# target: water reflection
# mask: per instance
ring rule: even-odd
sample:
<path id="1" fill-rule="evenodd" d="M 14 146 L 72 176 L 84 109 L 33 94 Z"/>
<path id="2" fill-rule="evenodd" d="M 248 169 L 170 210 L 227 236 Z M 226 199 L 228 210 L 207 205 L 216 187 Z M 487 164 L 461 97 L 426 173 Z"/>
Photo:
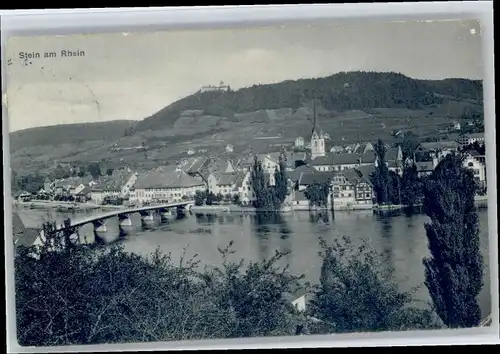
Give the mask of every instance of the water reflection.
<path id="1" fill-rule="evenodd" d="M 381 251 L 384 257 L 384 262 L 386 262 L 390 269 L 394 269 L 395 266 L 394 261 L 394 252 L 393 254 L 394 246 L 393 221 L 393 217 L 387 216 L 382 216 L 378 219 L 381 223 L 381 228 L 380 232 L 381 238 L 380 237 L 381 243 Z"/>

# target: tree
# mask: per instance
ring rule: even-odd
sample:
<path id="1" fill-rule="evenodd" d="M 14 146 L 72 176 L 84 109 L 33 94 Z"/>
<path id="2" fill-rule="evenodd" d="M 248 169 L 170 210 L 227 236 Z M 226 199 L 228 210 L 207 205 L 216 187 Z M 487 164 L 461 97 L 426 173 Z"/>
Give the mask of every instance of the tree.
<path id="1" fill-rule="evenodd" d="M 424 186 L 424 209 L 431 221 L 425 224 L 425 228 L 429 246 L 430 256 L 423 259 L 425 270 L 425 282 L 439 316 L 448 327 L 471 327 L 479 325 L 481 314 L 477 298 L 483 286 L 483 258 L 480 250 L 479 229 L 479 220 L 474 208 L 474 198 L 477 188 L 472 170 L 463 167 L 463 156 L 454 153 L 446 155 L 427 179 Z"/>
<path id="2" fill-rule="evenodd" d="M 328 196 L 330 191 L 329 183 L 321 183 L 315 182 L 308 186 L 304 192 L 304 196 L 306 197 L 309 202 L 310 206 L 327 207 L 328 200 Z"/>
<path id="3" fill-rule="evenodd" d="M 194 204 L 197 206 L 202 206 L 205 202 L 206 197 L 207 199 L 207 195 L 205 192 L 197 191 L 196 192 L 194 196 Z"/>
<path id="4" fill-rule="evenodd" d="M 403 292 L 399 291 L 397 282 L 393 274 L 393 269 L 389 269 L 384 263 L 382 255 L 370 248 L 367 242 L 363 242 L 359 245 L 354 245 L 349 237 L 343 236 L 341 240 L 337 240 L 332 244 L 328 245 L 322 238 L 320 242 L 322 250 L 320 254 L 323 260 L 321 271 L 320 284 L 314 288 L 310 314 L 315 317 L 329 324 L 337 333 L 348 332 L 382 331 L 395 330 L 406 330 L 438 327 L 433 319 L 430 309 L 416 309 L 411 292 Z"/>
<path id="5" fill-rule="evenodd" d="M 106 175 L 108 176 L 112 176 L 114 170 L 112 168 L 108 168 L 106 171 Z"/>
<path id="6" fill-rule="evenodd" d="M 217 198 L 214 193 L 210 192 L 209 192 L 206 197 L 206 202 L 205 200 L 206 205 L 213 205 L 215 201 L 216 202 L 217 202 Z"/>
<path id="7" fill-rule="evenodd" d="M 403 160 L 405 160 L 408 158 L 413 158 L 413 154 L 414 152 L 417 148 L 419 144 L 419 143 L 418 139 L 412 134 L 408 134 L 411 132 L 408 132 L 403 139 L 401 143 L 401 147 L 403 155 Z"/>
<path id="8" fill-rule="evenodd" d="M 101 176 L 101 172 L 99 163 L 90 163 L 87 167 L 87 171 L 90 173 L 94 180 Z"/>
<path id="9" fill-rule="evenodd" d="M 255 197 L 253 204 L 258 212 L 278 212 L 281 208 L 281 203 L 277 192 L 275 186 L 270 186 L 267 179 L 262 166 L 262 162 L 258 160 L 257 156 L 255 156 L 254 163 L 251 173 L 251 177 L 252 185 Z"/>
<path id="10" fill-rule="evenodd" d="M 418 204 L 422 203 L 423 193 L 423 184 L 420 178 L 419 179 L 417 168 L 415 164 L 411 164 L 404 167 L 401 183 L 401 201 L 403 205 L 411 207 Z"/>
<path id="11" fill-rule="evenodd" d="M 370 176 L 370 178 L 374 187 L 376 198 L 378 204 L 385 204 L 389 202 L 389 175 L 389 171 L 385 159 L 386 152 L 387 150 L 382 140 L 378 138 L 378 141 L 374 145 L 374 150 L 377 158 L 377 162 L 375 170 Z"/>
<path id="12" fill-rule="evenodd" d="M 388 200 L 390 204 L 396 205 L 400 205 L 402 201 L 402 195 L 401 191 L 402 185 L 401 177 L 395 172 L 393 171 L 389 171 L 388 174 L 388 185 L 387 189 L 388 195 Z"/>
<path id="13" fill-rule="evenodd" d="M 281 205 L 284 201 L 288 193 L 288 182 L 285 171 L 286 167 L 286 158 L 282 152 L 279 157 L 279 161 L 278 165 L 275 170 L 274 176 L 275 182 L 275 188 L 278 199 Z"/>
<path id="14" fill-rule="evenodd" d="M 236 195 L 233 195 L 232 199 L 232 203 L 235 205 L 239 205 L 241 204 L 240 197 L 238 194 L 234 194 Z"/>

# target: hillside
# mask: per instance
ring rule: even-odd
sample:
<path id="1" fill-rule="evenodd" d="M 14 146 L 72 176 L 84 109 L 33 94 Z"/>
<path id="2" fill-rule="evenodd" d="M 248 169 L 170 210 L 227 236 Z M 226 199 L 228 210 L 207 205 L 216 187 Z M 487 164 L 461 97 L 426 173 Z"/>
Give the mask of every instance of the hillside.
<path id="1" fill-rule="evenodd" d="M 461 79 L 431 80 L 416 80 L 397 73 L 344 72 L 322 78 L 290 80 L 274 84 L 256 85 L 234 91 L 197 92 L 169 105 L 150 117 L 140 121 L 114 121 L 110 122 L 66 125 L 31 129 L 11 133 L 11 162 L 13 170 L 33 171 L 50 170 L 56 162 L 85 162 L 100 161 L 109 166 L 134 166 L 138 168 L 152 167 L 160 164 L 173 163 L 190 150 L 195 150 L 202 154 L 223 155 L 227 144 L 234 145 L 234 153 L 239 156 L 268 149 L 277 144 L 291 144 L 297 136 L 307 137 L 312 127 L 313 108 L 312 99 L 316 97 L 316 112 L 317 122 L 335 144 L 345 144 L 359 141 L 375 141 L 378 137 L 390 141 L 394 131 L 409 130 L 423 138 L 438 138 L 447 139 L 447 129 L 454 120 L 461 121 L 479 119 L 483 116 L 481 81 Z M 145 146 L 139 150 L 135 146 Z"/>
<path id="2" fill-rule="evenodd" d="M 131 135 L 143 131 L 173 128 L 185 110 L 198 110 L 203 112 L 203 116 L 218 117 L 222 116 L 234 121 L 235 114 L 262 110 L 286 108 L 296 110 L 308 104 L 314 96 L 322 107 L 327 110 L 341 112 L 351 110 L 363 110 L 377 108 L 409 109 L 414 110 L 444 103 L 448 100 L 468 100 L 473 103 L 482 103 L 482 81 L 461 79 L 429 80 L 418 80 L 396 73 L 358 72 L 343 72 L 322 78 L 288 80 L 277 84 L 256 85 L 235 91 L 221 92 L 199 92 L 184 98 L 166 107 L 150 117 L 138 122 L 127 133 Z"/>
<path id="3" fill-rule="evenodd" d="M 128 120 L 116 120 L 116 121 L 76 124 L 70 124 L 32 128 L 17 131 L 10 133 L 10 148 L 12 152 L 22 148 L 41 146 L 60 146 L 64 144 L 73 144 L 77 145 L 82 142 L 101 140 L 108 141 L 113 141 L 118 139 L 123 136 L 126 130 L 135 122 Z"/>

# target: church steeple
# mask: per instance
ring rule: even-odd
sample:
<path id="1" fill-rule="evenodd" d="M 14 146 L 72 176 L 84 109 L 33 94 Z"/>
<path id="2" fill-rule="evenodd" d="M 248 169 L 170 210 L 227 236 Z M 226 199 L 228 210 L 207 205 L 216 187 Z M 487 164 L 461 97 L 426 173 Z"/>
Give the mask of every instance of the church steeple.
<path id="1" fill-rule="evenodd" d="M 316 104 L 315 93 L 313 89 L 313 124 L 312 133 L 313 135 L 316 131 L 316 135 L 318 133 L 317 130 L 316 113 Z"/>
<path id="2" fill-rule="evenodd" d="M 313 91 L 313 125 L 311 139 L 311 159 L 315 159 L 316 157 L 325 156 L 325 143 L 323 134 L 322 130 L 318 132 L 316 112 L 316 103 L 315 99 L 314 90 Z"/>

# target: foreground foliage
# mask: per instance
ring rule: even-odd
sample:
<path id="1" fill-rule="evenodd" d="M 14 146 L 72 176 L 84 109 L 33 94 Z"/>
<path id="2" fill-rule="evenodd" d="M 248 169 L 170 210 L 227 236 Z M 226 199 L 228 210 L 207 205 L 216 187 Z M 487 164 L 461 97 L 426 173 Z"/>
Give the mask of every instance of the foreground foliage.
<path id="1" fill-rule="evenodd" d="M 243 262 L 230 262 L 227 257 L 232 253 L 230 247 L 220 250 L 223 259 L 222 266 L 202 272 L 197 271 L 198 262 L 194 259 L 182 260 L 176 265 L 170 257 L 158 251 L 148 258 L 124 252 L 120 246 L 113 246 L 106 249 L 94 249 L 81 245 L 50 251 L 41 251 L 38 260 L 28 255 L 34 249 L 20 248 L 16 260 L 16 285 L 18 332 L 18 339 L 21 345 L 50 345 L 202 339 L 283 335 L 294 335 L 298 319 L 291 304 L 283 295 L 300 286 L 300 278 L 292 275 L 285 269 L 277 269 L 275 263 L 283 256 L 279 252 L 267 262 L 251 263 L 244 269 Z"/>
<path id="2" fill-rule="evenodd" d="M 320 283 L 315 292 L 313 297 L 310 311 L 311 315 L 330 324 L 335 332 L 354 332 L 425 329 L 439 327 L 429 307 L 422 309 L 416 307 L 411 292 L 401 292 L 391 270 L 382 261 L 382 255 L 378 254 L 365 243 L 355 246 L 347 236 L 329 245 L 324 240 L 320 240 L 323 251 L 320 255 L 323 259 Z"/>
<path id="3" fill-rule="evenodd" d="M 483 286 L 483 258 L 480 250 L 479 227 L 479 220 L 474 205 L 474 198 L 477 187 L 473 173 L 470 169 L 463 167 L 463 156 L 459 154 L 448 154 L 438 165 L 432 174 L 426 181 L 424 189 L 424 210 L 432 222 L 424 224 L 429 246 L 430 256 L 424 259 L 426 285 L 440 317 L 445 324 L 450 327 L 472 327 L 480 325 L 481 313 L 477 298 Z"/>
<path id="4" fill-rule="evenodd" d="M 323 268 L 320 286 L 311 288 L 301 277 L 291 274 L 286 267 L 277 266 L 285 253 L 277 253 L 269 260 L 244 264 L 243 260 L 236 262 L 231 259 L 234 252 L 231 242 L 225 249 L 219 249 L 222 259 L 221 266 L 200 270 L 196 256 L 190 259 L 183 256 L 178 264 L 169 256 L 157 251 L 149 258 L 125 252 L 120 245 L 99 247 L 80 244 L 71 237 L 73 229 L 58 235 L 53 224 L 47 223 L 44 228 L 47 239 L 40 249 L 19 247 L 15 261 L 17 327 L 19 344 L 27 346 L 41 346 L 228 338 L 330 333 L 335 332 L 397 330 L 435 327 L 430 311 L 414 309 L 410 294 L 400 292 L 394 279 L 384 269 L 381 258 L 347 242 L 332 247 L 323 242 Z M 309 293 L 313 299 L 310 311 L 301 314 L 291 303 L 298 293 Z"/>

